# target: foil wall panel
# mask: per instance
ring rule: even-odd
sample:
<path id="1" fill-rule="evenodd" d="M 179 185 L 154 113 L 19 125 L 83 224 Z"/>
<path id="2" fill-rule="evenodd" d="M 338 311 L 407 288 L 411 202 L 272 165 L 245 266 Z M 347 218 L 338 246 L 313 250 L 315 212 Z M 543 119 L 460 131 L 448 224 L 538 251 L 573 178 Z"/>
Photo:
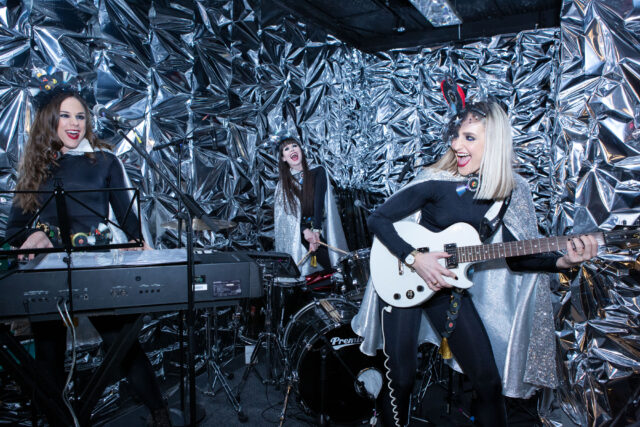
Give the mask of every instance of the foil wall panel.
<path id="1" fill-rule="evenodd" d="M 469 44 L 364 54 L 282 13 L 267 0 L 189 0 L 167 1 L 79 0 L 14 2 L 0 0 L 0 189 L 12 189 L 15 183 L 17 163 L 28 136 L 37 84 L 32 78 L 36 70 L 54 67 L 82 84 L 91 103 L 102 103 L 132 122 L 127 134 L 150 152 L 154 163 L 183 188 L 216 217 L 238 223 L 232 231 L 198 233 L 198 245 L 219 248 L 271 249 L 273 228 L 272 198 L 278 171 L 270 136 L 286 133 L 298 136 L 310 158 L 326 167 L 338 187 L 366 191 L 381 200 L 409 180 L 421 165 L 431 164 L 446 148 L 441 139 L 442 124 L 446 119 L 446 106 L 440 92 L 440 80 L 449 73 L 466 89 L 469 97 L 498 99 L 508 111 L 513 124 L 518 170 L 530 181 L 542 233 L 548 234 L 610 229 L 616 224 L 633 223 L 638 215 L 638 158 L 640 71 L 638 9 L 628 0 L 564 0 L 561 27 L 494 37 Z M 544 423 L 557 426 L 560 420 L 550 409 L 557 405 L 578 425 L 609 425 L 624 412 L 625 399 L 638 385 L 637 286 L 634 266 L 636 252 L 603 255 L 598 263 L 586 265 L 577 276 L 557 283 L 556 304 L 560 364 L 565 380 L 559 392 L 543 400 Z M 156 247 L 176 246 L 177 232 L 162 226 L 180 208 L 174 193 L 107 123 L 99 123 L 100 133 L 124 162 L 133 181 L 143 190 L 142 210 L 150 226 Z M 0 224 L 5 224 L 11 197 L 0 199 Z M 153 149 L 169 142 L 173 145 L 158 151 Z"/>
<path id="2" fill-rule="evenodd" d="M 560 66 L 555 86 L 556 100 L 556 118 L 551 160 L 552 167 L 551 180 L 552 230 L 557 233 L 609 230 L 618 225 L 637 223 L 639 210 L 638 199 L 638 107 L 639 99 L 637 74 L 640 55 L 637 20 L 640 12 L 635 2 L 611 1 L 564 1 L 562 12 Z M 585 265 L 573 280 L 562 281 L 557 290 L 557 329 L 561 366 L 566 380 L 557 395 L 560 405 L 574 423 L 583 426 L 627 425 L 639 416 L 637 402 L 639 389 L 638 296 L 637 251 L 621 251 L 614 254 L 602 255 L 597 263 Z"/>

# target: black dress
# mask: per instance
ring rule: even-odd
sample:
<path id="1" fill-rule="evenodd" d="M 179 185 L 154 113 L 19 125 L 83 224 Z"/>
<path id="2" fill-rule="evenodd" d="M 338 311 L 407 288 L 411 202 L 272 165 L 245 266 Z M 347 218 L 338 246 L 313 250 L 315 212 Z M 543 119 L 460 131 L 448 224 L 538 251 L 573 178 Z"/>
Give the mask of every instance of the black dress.
<path id="1" fill-rule="evenodd" d="M 56 185 L 61 185 L 65 190 L 114 189 L 126 187 L 126 182 L 123 169 L 117 158 L 109 152 L 97 152 L 90 155 L 85 154 L 79 155 L 66 154 L 58 156 L 57 165 L 50 165 L 48 178 L 42 183 L 39 190 L 52 191 Z M 67 199 L 67 208 L 71 233 L 89 233 L 101 224 L 105 224 L 109 214 L 109 205 L 111 205 L 120 225 L 131 240 L 140 236 L 137 216 L 131 214 L 127 215 L 130 198 L 126 191 L 112 191 L 71 193 L 76 200 Z M 62 321 L 44 321 L 31 323 L 36 346 L 36 359 L 46 372 L 51 372 L 57 384 L 62 388 L 65 382 L 64 357 L 66 346 L 66 329 Z M 144 404 L 152 411 L 163 407 L 162 395 L 148 358 L 136 340 L 124 358 L 121 366 L 123 373 L 127 375 L 129 382 Z M 26 213 L 14 202 L 11 209 L 6 230 L 6 237 L 15 236 L 9 241 L 13 246 L 20 247 L 29 236 L 39 230 L 30 221 L 34 214 L 30 212 Z M 89 318 L 102 337 L 104 343 L 107 349 L 114 343 L 121 329 L 136 320 L 136 316 L 98 316 Z M 49 227 L 59 227 L 55 200 L 42 208 L 37 221 Z M 50 194 L 39 194 L 39 198 L 41 205 L 49 198 Z M 53 245 L 61 245 L 57 239 L 53 239 Z M 58 425 L 56 420 L 48 420 L 53 425 Z"/>

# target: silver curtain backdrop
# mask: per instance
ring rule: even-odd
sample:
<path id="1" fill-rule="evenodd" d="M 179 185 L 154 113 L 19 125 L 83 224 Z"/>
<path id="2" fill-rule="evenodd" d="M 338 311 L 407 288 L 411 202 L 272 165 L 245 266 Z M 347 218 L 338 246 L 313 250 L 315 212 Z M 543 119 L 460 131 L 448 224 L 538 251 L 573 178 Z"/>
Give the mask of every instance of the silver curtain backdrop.
<path id="1" fill-rule="evenodd" d="M 286 132 L 300 138 L 308 155 L 327 168 L 337 186 L 387 196 L 409 179 L 418 167 L 432 162 L 446 149 L 440 137 L 446 110 L 439 83 L 449 73 L 475 98 L 497 97 L 508 111 L 513 123 L 518 169 L 530 182 L 543 234 L 592 231 L 635 222 L 639 214 L 640 124 L 640 7 L 628 0 L 564 0 L 561 27 L 494 37 L 465 45 L 449 44 L 438 47 L 365 54 L 280 12 L 267 0 L 185 0 L 170 1 L 79 0 L 0 1 L 0 188 L 7 191 L 15 186 L 16 170 L 34 112 L 32 100 L 38 88 L 34 73 L 52 66 L 82 85 L 90 102 L 104 104 L 133 123 L 128 135 L 145 146 L 158 166 L 177 181 L 180 172 L 183 188 L 216 217 L 239 223 L 231 233 L 199 233 L 198 244 L 223 249 L 235 248 L 270 249 L 273 229 L 272 199 L 277 176 L 276 159 L 268 137 Z M 636 252 L 603 254 L 596 263 L 587 264 L 575 278 L 557 281 L 555 295 L 559 361 L 564 380 L 558 392 L 546 394 L 541 406 L 546 425 L 561 425 L 557 406 L 579 426 L 605 426 L 621 420 L 638 392 L 640 365 Z M 142 208 L 157 247 L 175 246 L 178 235 L 160 224 L 171 219 L 178 207 L 175 195 L 111 127 L 100 122 L 98 131 L 125 163 L 131 179 L 142 189 Z M 10 197 L 0 198 L 0 220 L 4 226 L 10 205 Z M 154 152 L 153 147 L 170 142 L 177 145 Z"/>

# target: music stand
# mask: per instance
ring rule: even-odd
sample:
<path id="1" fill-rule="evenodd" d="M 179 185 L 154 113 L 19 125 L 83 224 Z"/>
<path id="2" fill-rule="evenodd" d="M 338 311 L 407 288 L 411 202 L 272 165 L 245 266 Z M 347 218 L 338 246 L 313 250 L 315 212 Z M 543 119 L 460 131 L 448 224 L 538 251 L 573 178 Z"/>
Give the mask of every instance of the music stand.
<path id="1" fill-rule="evenodd" d="M 61 182 L 56 182 L 53 191 L 0 191 L 0 194 L 13 194 L 28 193 L 48 195 L 40 207 L 28 220 L 26 224 L 32 225 L 48 205 L 55 201 L 62 247 L 31 249 L 0 249 L 0 256 L 53 253 L 66 253 L 64 260 L 67 272 L 67 296 L 58 297 L 57 306 L 69 304 L 67 314 L 69 319 L 74 319 L 73 299 L 79 296 L 73 293 L 72 278 L 72 253 L 121 248 L 142 247 L 139 202 L 139 192 L 131 188 L 111 188 L 88 190 L 65 190 Z M 66 405 L 62 397 L 63 393 L 45 371 L 39 367 L 28 353 L 21 349 L 21 345 L 11 334 L 7 327 L 0 328 L 0 339 L 3 344 L 0 348 L 0 359 L 24 390 L 28 390 L 36 402 L 44 411 L 48 419 L 71 421 Z M 137 338 L 138 333 L 142 326 L 142 314 L 136 321 L 122 329 L 115 344 L 108 350 L 104 361 L 94 373 L 85 390 L 79 390 L 80 397 L 75 401 L 80 404 L 79 419 L 82 424 L 89 423 L 92 410 L 111 377 L 113 370 L 120 365 L 126 353 Z M 70 223 L 67 208 L 67 201 L 75 203 L 99 218 L 124 232 L 130 241 L 126 243 L 72 246 Z M 132 191 L 133 195 L 122 219 L 123 224 L 119 225 L 87 205 L 74 195 L 83 193 Z M 138 207 L 137 230 L 127 230 L 125 226 L 135 203 Z M 0 243 L 2 247 L 30 229 L 24 229 L 4 238 Z M 18 271 L 15 269 L 0 277 L 0 281 Z"/>

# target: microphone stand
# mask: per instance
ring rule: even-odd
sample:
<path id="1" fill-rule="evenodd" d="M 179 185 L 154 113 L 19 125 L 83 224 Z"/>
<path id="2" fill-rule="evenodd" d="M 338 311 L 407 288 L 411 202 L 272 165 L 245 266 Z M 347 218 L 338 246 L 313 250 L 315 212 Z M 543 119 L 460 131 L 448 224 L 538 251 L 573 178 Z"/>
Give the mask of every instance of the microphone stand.
<path id="1" fill-rule="evenodd" d="M 193 282 L 194 270 L 193 247 L 193 238 L 192 221 L 193 217 L 199 218 L 213 231 L 220 230 L 194 199 L 187 195 L 167 176 L 154 163 L 144 148 L 135 143 L 129 138 L 121 127 L 119 123 L 112 121 L 116 128 L 117 133 L 130 144 L 131 147 L 142 157 L 146 160 L 148 165 L 165 181 L 178 196 L 186 208 L 187 222 L 186 228 L 187 238 L 187 274 L 188 298 L 186 322 L 187 324 L 187 334 L 188 344 L 187 349 L 189 393 L 189 425 L 195 427 L 197 423 L 196 412 L 195 364 L 194 357 L 194 305 Z"/>
<path id="2" fill-rule="evenodd" d="M 66 197 L 62 181 L 57 179 L 54 184 L 54 195 L 56 203 L 56 207 L 61 237 L 64 249 L 67 256 L 64 260 L 67 266 L 67 279 L 69 302 L 69 311 L 72 318 L 74 314 L 73 303 L 73 293 L 71 277 L 71 257 L 72 249 L 70 225 L 69 220 L 66 203 Z"/>
<path id="3" fill-rule="evenodd" d="M 179 371 L 180 375 L 180 406 L 184 412 L 185 402 L 185 396 L 184 381 L 181 381 L 184 376 L 184 333 L 184 325 L 183 321 L 184 313 L 181 309 L 179 316 L 178 327 L 179 333 L 180 367 Z M 174 141 L 174 139 L 167 143 L 157 145 L 152 148 L 152 151 L 159 151 L 171 146 L 177 146 L 178 164 L 178 188 L 182 189 L 182 139 Z M 187 215 L 182 214 L 182 202 L 181 198 L 178 198 L 177 213 L 176 212 L 177 225 L 177 232 L 178 248 L 182 248 L 182 234 L 183 220 L 191 220 Z M 186 233 L 190 233 L 189 228 Z M 193 247 L 188 244 L 187 244 L 188 247 Z M 186 238 L 189 239 L 190 235 Z"/>

